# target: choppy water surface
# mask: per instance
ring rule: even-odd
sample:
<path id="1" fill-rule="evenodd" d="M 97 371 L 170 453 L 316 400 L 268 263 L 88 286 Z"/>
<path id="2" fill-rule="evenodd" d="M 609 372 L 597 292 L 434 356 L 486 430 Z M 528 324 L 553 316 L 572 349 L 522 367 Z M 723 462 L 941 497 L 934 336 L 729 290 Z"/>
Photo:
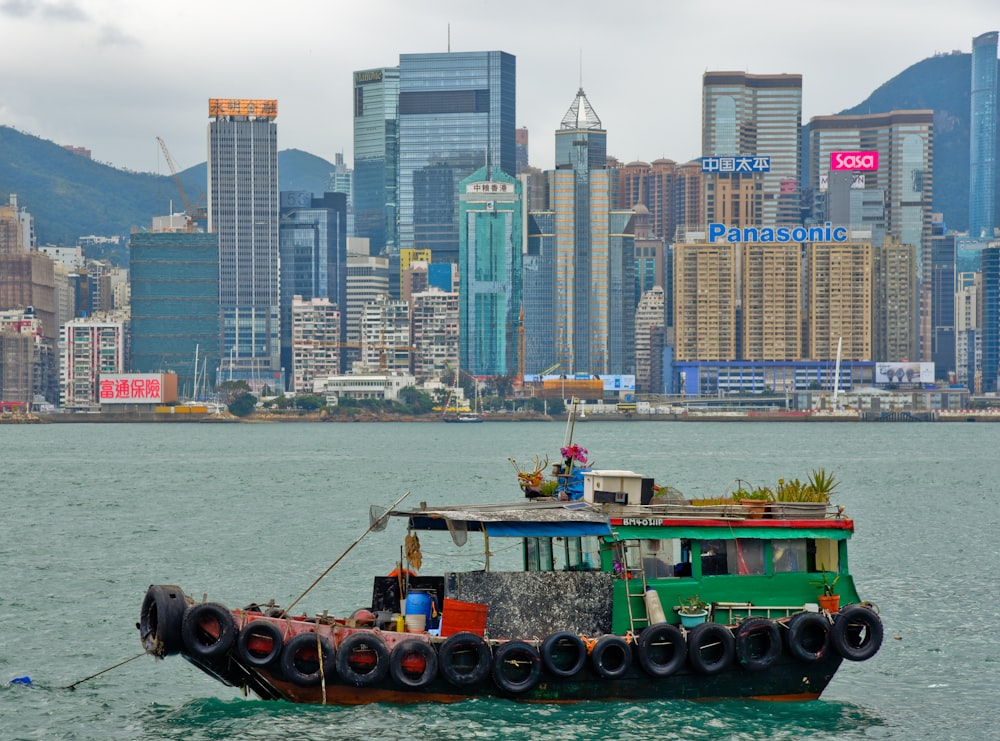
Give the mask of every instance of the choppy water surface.
<path id="1" fill-rule="evenodd" d="M 69 690 L 60 689 L 140 652 L 135 624 L 149 583 L 178 583 L 190 594 L 236 606 L 273 597 L 287 605 L 367 527 L 369 504 L 387 506 L 409 489 L 408 504 L 518 500 L 510 456 L 527 463 L 537 454 L 555 456 L 564 434 L 560 424 L 297 424 L 253 425 L 169 424 L 0 426 L 3 477 L 0 489 L 0 739 L 295 739 L 415 738 L 690 739 L 829 738 L 984 739 L 1000 737 L 996 709 L 1000 679 L 1000 508 L 997 448 L 1000 424 L 628 423 L 590 421 L 577 425 L 575 437 L 602 467 L 638 470 L 695 497 L 719 494 L 738 478 L 762 484 L 825 467 L 843 481 L 837 499 L 857 521 L 850 566 L 863 597 L 880 605 L 887 641 L 873 661 L 844 665 L 820 701 L 807 703 L 671 702 L 528 706 L 500 700 L 475 700 L 447 706 L 329 708 L 257 701 L 216 683 L 176 656 L 160 662 L 145 656 Z M 372 574 L 385 573 L 399 556 L 400 522 L 385 533 L 368 535 L 301 605 L 342 615 L 369 601 Z M 476 563 L 480 554 L 450 547 L 423 550 L 427 564 Z M 30 674 L 33 687 L 2 684 Z"/>

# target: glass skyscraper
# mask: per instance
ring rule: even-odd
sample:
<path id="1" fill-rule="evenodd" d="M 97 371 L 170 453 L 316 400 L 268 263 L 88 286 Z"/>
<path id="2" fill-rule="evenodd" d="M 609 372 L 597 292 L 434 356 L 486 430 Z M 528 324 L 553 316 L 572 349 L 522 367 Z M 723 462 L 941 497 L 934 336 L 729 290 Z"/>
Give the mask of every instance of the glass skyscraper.
<path id="1" fill-rule="evenodd" d="M 974 239 L 992 239 L 994 231 L 997 205 L 996 197 L 997 193 L 998 103 L 998 31 L 983 34 L 973 39 L 971 67 L 970 167 L 969 216 L 969 235 Z"/>
<path id="2" fill-rule="evenodd" d="M 276 100 L 210 99 L 209 150 L 208 156 L 209 230 L 218 237 L 220 306 L 223 323 L 222 369 L 225 380 L 246 380 L 256 392 L 264 385 L 281 386 L 280 373 L 278 156 L 276 127 L 277 105 Z"/>
<path id="3" fill-rule="evenodd" d="M 727 157 L 754 156 L 771 158 L 769 172 L 753 173 L 723 172 L 705 173 L 706 196 L 710 198 L 717 181 L 722 178 L 754 177 L 761 183 L 756 218 L 742 219 L 746 225 L 800 224 L 800 151 L 802 95 L 802 76 L 792 74 L 756 75 L 740 72 L 705 72 L 703 83 L 702 155 L 706 157 Z"/>
<path id="4" fill-rule="evenodd" d="M 499 51 L 455 52 L 401 55 L 399 70 L 399 247 L 404 248 L 431 249 L 434 262 L 458 262 L 458 195 L 460 182 L 483 166 L 492 165 L 511 175 L 515 174 L 515 56 Z"/>
<path id="5" fill-rule="evenodd" d="M 397 223 L 399 146 L 398 125 L 399 67 L 354 71 L 354 162 L 353 185 L 354 236 L 368 238 L 371 255 L 398 249 Z"/>

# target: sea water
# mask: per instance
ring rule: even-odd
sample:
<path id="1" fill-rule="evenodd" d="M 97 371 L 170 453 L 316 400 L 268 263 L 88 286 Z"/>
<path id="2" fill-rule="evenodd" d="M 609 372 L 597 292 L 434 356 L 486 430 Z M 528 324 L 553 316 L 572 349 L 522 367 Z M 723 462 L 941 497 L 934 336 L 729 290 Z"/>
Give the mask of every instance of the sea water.
<path id="1" fill-rule="evenodd" d="M 523 467 L 558 455 L 565 429 L 559 423 L 185 424 L 0 425 L 0 739 L 523 739 L 707 739 L 812 738 L 987 739 L 1000 737 L 996 708 L 1000 697 L 1000 507 L 997 447 L 1000 424 L 588 422 L 577 424 L 574 436 L 599 467 L 636 470 L 693 497 L 719 495 L 741 480 L 759 486 L 826 468 L 842 482 L 834 497 L 857 522 L 849 562 L 861 595 L 879 606 L 887 635 L 881 652 L 867 663 L 844 663 L 820 701 L 795 703 L 729 701 L 526 705 L 503 700 L 472 700 L 452 705 L 321 707 L 255 700 L 215 682 L 177 656 L 160 661 L 145 655 L 69 689 L 64 688 L 142 652 L 135 623 L 148 584 L 179 584 L 191 595 L 237 607 L 273 599 L 286 606 L 346 550 L 348 555 L 298 604 L 307 611 L 345 615 L 370 601 L 372 575 L 388 573 L 400 556 L 402 522 L 358 540 L 370 524 L 369 505 L 387 507 L 408 491 L 404 505 L 520 500 L 510 456 Z M 462 548 L 425 539 L 424 570 L 482 567 L 481 540 Z M 518 559 L 493 541 L 493 564 Z M 33 685 L 9 682 L 28 675 Z"/>

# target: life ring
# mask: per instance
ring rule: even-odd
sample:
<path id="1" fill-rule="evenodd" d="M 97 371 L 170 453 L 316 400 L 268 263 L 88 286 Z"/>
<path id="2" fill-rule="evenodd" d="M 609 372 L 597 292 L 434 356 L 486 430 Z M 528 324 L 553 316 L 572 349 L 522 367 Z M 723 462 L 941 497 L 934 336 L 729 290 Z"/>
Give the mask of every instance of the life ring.
<path id="1" fill-rule="evenodd" d="M 385 643 L 379 635 L 373 632 L 357 632 L 349 635 L 341 641 L 336 653 L 336 669 L 339 676 L 345 681 L 356 686 L 370 686 L 379 682 L 386 677 L 389 667 L 389 653 Z"/>
<path id="2" fill-rule="evenodd" d="M 750 671 L 759 671 L 769 668 L 779 657 L 783 649 L 782 638 L 779 630 L 775 622 L 763 617 L 749 617 L 741 622 L 737 628 L 735 634 L 736 653 L 740 663 Z"/>
<path id="3" fill-rule="evenodd" d="M 594 669 L 600 676 L 606 679 L 617 679 L 623 677 L 631 667 L 632 661 L 632 650 L 630 645 L 621 637 L 614 635 L 604 635 L 597 640 L 590 653 L 591 662 Z"/>
<path id="4" fill-rule="evenodd" d="M 847 605 L 836 614 L 830 636 L 831 643 L 837 652 L 846 659 L 853 661 L 864 661 L 875 655 L 883 644 L 884 630 L 880 617 L 871 609 L 858 605 Z"/>
<path id="5" fill-rule="evenodd" d="M 187 600 L 181 588 L 173 585 L 150 585 L 142 602 L 140 618 L 138 625 L 141 643 L 146 652 L 161 657 L 179 653 L 183 646 L 181 631 L 182 620 L 187 606 Z"/>
<path id="6" fill-rule="evenodd" d="M 186 651 L 191 657 L 209 660 L 217 659 L 224 656 L 232 649 L 237 637 L 237 626 L 231 611 L 223 605 L 216 603 L 200 603 L 191 606 L 185 611 L 181 626 L 181 634 Z"/>
<path id="7" fill-rule="evenodd" d="M 735 642 L 731 631 L 726 627 L 720 624 L 712 622 L 708 622 L 697 625 L 688 635 L 688 658 L 693 668 L 701 674 L 712 675 L 720 672 L 732 662 L 735 656 Z"/>
<path id="8" fill-rule="evenodd" d="M 639 664 L 651 677 L 662 678 L 674 673 L 684 664 L 687 654 L 687 645 L 683 634 L 677 626 L 665 622 L 648 627 L 640 634 L 637 643 Z"/>
<path id="9" fill-rule="evenodd" d="M 438 667 L 438 656 L 434 649 L 429 643 L 414 638 L 404 640 L 394 647 L 389 657 L 389 674 L 396 683 L 407 688 L 421 688 L 433 681 L 437 675 Z"/>
<path id="10" fill-rule="evenodd" d="M 538 684 L 541 672 L 541 658 L 537 649 L 528 642 L 520 640 L 510 640 L 500 645 L 494 653 L 492 676 L 498 687 L 507 693 L 520 694 L 531 690 Z"/>
<path id="11" fill-rule="evenodd" d="M 301 687 L 310 687 L 318 685 L 324 680 L 329 683 L 336 677 L 336 655 L 333 647 L 327 638 L 312 632 L 298 633 L 286 643 L 281 654 L 280 664 L 282 675 L 289 681 Z M 322 665 L 320 661 L 320 653 L 322 657 Z"/>
<path id="12" fill-rule="evenodd" d="M 475 633 L 464 631 L 449 636 L 439 649 L 438 658 L 440 671 L 451 684 L 458 687 L 466 687 L 480 683 L 489 675 L 492 661 L 491 649 L 484 639 Z"/>
<path id="13" fill-rule="evenodd" d="M 787 640 L 789 652 L 800 661 L 809 662 L 817 661 L 825 655 L 830 645 L 831 626 L 826 617 L 814 612 L 802 612 L 793 616 L 789 622 Z"/>
<path id="14" fill-rule="evenodd" d="M 281 629 L 274 623 L 267 620 L 258 619 L 250 622 L 239 633 L 236 643 L 236 652 L 242 663 L 255 668 L 267 668 L 275 664 L 280 658 L 283 646 L 283 637 Z"/>
<path id="15" fill-rule="evenodd" d="M 583 667 L 587 658 L 587 649 L 582 639 L 573 633 L 565 632 L 558 632 L 548 636 L 543 640 L 540 650 L 543 667 L 552 675 L 563 678 L 570 678 L 576 675 Z"/>

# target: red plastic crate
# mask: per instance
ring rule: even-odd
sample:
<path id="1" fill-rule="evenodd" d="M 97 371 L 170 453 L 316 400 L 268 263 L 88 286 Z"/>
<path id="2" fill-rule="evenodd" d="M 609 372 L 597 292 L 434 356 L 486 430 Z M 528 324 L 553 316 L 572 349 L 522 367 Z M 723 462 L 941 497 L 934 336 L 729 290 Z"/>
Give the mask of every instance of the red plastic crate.
<path id="1" fill-rule="evenodd" d="M 444 598 L 443 603 L 441 625 L 441 636 L 445 637 L 461 632 L 471 632 L 483 637 L 486 629 L 488 605 L 461 601 L 448 598 Z"/>

